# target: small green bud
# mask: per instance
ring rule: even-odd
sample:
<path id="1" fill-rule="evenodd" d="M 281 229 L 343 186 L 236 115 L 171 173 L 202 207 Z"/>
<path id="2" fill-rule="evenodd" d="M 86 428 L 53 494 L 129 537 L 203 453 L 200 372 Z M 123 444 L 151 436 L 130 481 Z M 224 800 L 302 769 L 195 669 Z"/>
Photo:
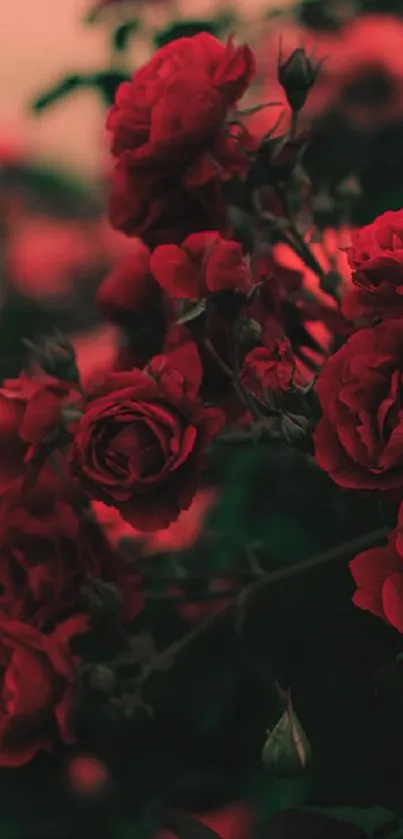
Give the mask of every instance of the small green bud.
<path id="1" fill-rule="evenodd" d="M 291 699 L 288 695 L 286 708 L 273 730 L 269 733 L 262 752 L 262 761 L 264 765 L 276 778 L 293 778 L 303 774 L 313 758 L 310 745 L 305 733 L 292 705 Z"/>
<path id="2" fill-rule="evenodd" d="M 240 341 L 240 343 L 244 346 L 253 348 L 260 343 L 262 335 L 262 328 L 258 322 L 249 317 L 242 317 L 235 323 L 234 330 L 235 337 Z"/>

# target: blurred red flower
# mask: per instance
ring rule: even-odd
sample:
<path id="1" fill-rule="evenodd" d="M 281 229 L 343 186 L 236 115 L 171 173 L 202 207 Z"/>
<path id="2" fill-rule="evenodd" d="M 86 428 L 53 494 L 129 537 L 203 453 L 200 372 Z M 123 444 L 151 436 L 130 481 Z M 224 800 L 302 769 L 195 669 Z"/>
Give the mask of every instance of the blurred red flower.
<path id="1" fill-rule="evenodd" d="M 387 545 L 370 549 L 359 554 L 351 561 L 349 567 L 357 587 L 353 597 L 353 602 L 356 606 L 372 613 L 381 618 L 403 634 L 403 505 L 400 504 L 397 528 L 390 536 Z"/>
<path id="2" fill-rule="evenodd" d="M 88 630 L 86 617 L 78 614 L 59 625 L 51 635 L 44 635 L 36 629 L 18 621 L 0 619 L 0 655 L 2 670 L 0 689 L 1 704 L 0 717 L 0 766 L 17 767 L 29 762 L 39 751 L 51 749 L 58 737 L 67 743 L 75 742 L 70 721 L 71 706 L 74 695 L 74 685 L 76 661 L 69 649 L 69 644 L 73 637 Z"/>
<path id="3" fill-rule="evenodd" d="M 354 18 L 335 33 L 319 32 L 313 33 L 303 28 L 293 25 L 273 29 L 257 49 L 261 71 L 261 82 L 267 94 L 258 98 L 285 103 L 285 95 L 277 79 L 277 66 L 278 46 L 281 35 L 283 56 L 287 56 L 294 49 L 303 44 L 308 51 L 314 46 L 315 57 L 324 60 L 317 80 L 310 91 L 302 115 L 302 120 L 313 121 L 336 108 L 350 124 L 359 130 L 372 131 L 389 122 L 403 118 L 403 21 L 397 16 L 382 14 L 363 14 Z M 258 134 L 264 133 L 281 110 L 281 106 L 275 111 L 271 109 L 263 110 L 254 117 L 251 124 Z"/>

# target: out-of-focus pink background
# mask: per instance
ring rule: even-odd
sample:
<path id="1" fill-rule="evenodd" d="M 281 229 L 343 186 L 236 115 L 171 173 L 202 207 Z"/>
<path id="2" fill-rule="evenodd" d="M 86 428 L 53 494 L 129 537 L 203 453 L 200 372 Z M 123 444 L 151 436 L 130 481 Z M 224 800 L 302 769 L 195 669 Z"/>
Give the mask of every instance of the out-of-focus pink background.
<path id="1" fill-rule="evenodd" d="M 7 132 L 24 139 L 31 153 L 77 168 L 90 175 L 98 172 L 103 156 L 102 130 L 103 114 L 101 106 L 92 92 L 82 92 L 56 106 L 38 119 L 27 116 L 28 103 L 32 97 L 67 72 L 96 69 L 104 66 L 107 53 L 106 29 L 101 25 L 84 27 L 82 20 L 85 13 L 91 6 L 91 0 L 10 0 L 2 3 L 0 36 L 0 130 L 2 135 Z M 256 20 L 271 6 L 290 6 L 290 0 L 238 0 L 226 2 L 222 0 L 178 0 L 178 7 L 186 18 L 196 18 L 231 5 L 239 10 L 241 16 Z M 161 13 L 154 8 L 148 7 L 147 16 L 150 23 L 161 21 Z M 142 60 L 141 47 L 136 43 L 136 61 Z"/>

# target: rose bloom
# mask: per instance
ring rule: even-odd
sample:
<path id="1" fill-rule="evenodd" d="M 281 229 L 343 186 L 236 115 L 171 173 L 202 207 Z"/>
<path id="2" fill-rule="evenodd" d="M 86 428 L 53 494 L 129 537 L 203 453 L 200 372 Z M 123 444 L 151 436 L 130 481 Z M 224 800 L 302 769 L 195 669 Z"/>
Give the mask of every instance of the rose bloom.
<path id="1" fill-rule="evenodd" d="M 401 404 L 401 395 L 403 364 L 403 320 L 384 320 L 376 326 L 359 330 L 353 334 L 341 348 L 325 362 L 318 379 L 317 390 L 323 414 L 316 429 L 315 438 L 316 459 L 320 467 L 326 471 L 335 482 L 343 488 L 384 491 L 395 494 L 403 491 L 403 414 Z"/>
<path id="2" fill-rule="evenodd" d="M 202 369 L 196 347 L 192 342 L 167 355 L 154 358 L 146 370 L 133 369 L 123 373 L 111 373 L 93 395 L 89 398 L 75 435 L 71 463 L 72 471 L 87 490 L 91 497 L 117 508 L 125 519 L 140 530 L 153 531 L 165 528 L 178 517 L 181 510 L 188 508 L 196 492 L 205 449 L 222 426 L 223 416 L 217 408 L 205 408 L 198 396 L 202 377 Z"/>
<path id="3" fill-rule="evenodd" d="M 61 624 L 48 636 L 34 628 L 16 620 L 0 619 L 0 653 L 1 669 L 0 692 L 1 699 L 0 722 L 0 767 L 16 767 L 28 763 L 39 751 L 51 749 L 57 738 L 70 745 L 75 739 L 70 723 L 71 706 L 74 695 L 74 683 L 77 660 L 69 651 L 69 643 L 74 637 L 87 631 L 87 619 L 82 615 L 75 615 Z"/>
<path id="4" fill-rule="evenodd" d="M 352 270 L 353 289 L 343 300 L 343 313 L 352 320 L 403 316 L 403 210 L 398 211 L 388 211 L 378 217 L 370 224 L 354 232 L 351 239 L 351 244 L 347 251 L 348 262 Z"/>
<path id="5" fill-rule="evenodd" d="M 40 629 L 49 628 L 80 607 L 81 592 L 90 579 L 100 579 L 115 585 L 121 596 L 122 603 L 121 614 L 123 621 L 130 622 L 143 607 L 143 595 L 140 588 L 138 574 L 109 544 L 100 528 L 84 517 L 79 518 L 75 510 L 63 500 L 54 499 L 49 493 L 37 492 L 35 487 L 31 494 L 24 497 L 24 502 L 17 503 L 7 511 L 1 534 L 0 561 L 0 614 L 35 626 Z"/>
<path id="6" fill-rule="evenodd" d="M 216 229 L 221 232 L 227 229 L 222 183 L 233 175 L 246 173 L 247 153 L 254 145 L 251 137 L 244 131 L 226 124 L 226 118 L 248 87 L 255 70 L 254 55 L 247 46 L 236 47 L 231 39 L 225 46 L 209 34 L 200 33 L 191 38 L 181 38 L 160 48 L 146 65 L 136 72 L 131 81 L 122 83 L 118 89 L 115 103 L 109 114 L 107 126 L 112 136 L 111 150 L 118 164 L 112 179 L 111 218 L 113 226 L 142 237 L 149 245 L 167 241 L 178 242 L 197 229 Z"/>
<path id="7" fill-rule="evenodd" d="M 357 588 L 352 600 L 355 605 L 381 618 L 403 634 L 403 505 L 400 504 L 397 529 L 390 535 L 387 546 L 375 547 L 361 553 L 350 562 L 349 566 Z"/>
<path id="8" fill-rule="evenodd" d="M 264 345 L 251 350 L 246 356 L 243 362 L 240 378 L 245 387 L 265 402 L 267 392 L 278 395 L 288 390 L 291 386 L 295 371 L 296 365 L 290 342 L 279 323 L 272 318 L 267 318 L 262 339 Z"/>
<path id="9" fill-rule="evenodd" d="M 36 446 L 53 434 L 62 421 L 63 411 L 71 405 L 76 404 L 81 398 L 70 383 L 57 380 L 45 374 L 37 379 L 32 379 L 24 373 L 17 379 L 5 381 L 4 387 L 0 389 L 0 490 L 4 491 L 25 474 L 28 460 L 35 450 Z"/>
<path id="10" fill-rule="evenodd" d="M 244 258 L 242 247 L 238 242 L 223 240 L 217 231 L 193 233 L 181 245 L 167 244 L 157 247 L 152 254 L 150 265 L 152 274 L 163 289 L 174 297 L 189 299 L 205 298 L 210 294 L 231 290 L 246 293 L 252 289 L 253 282 L 249 266 Z"/>

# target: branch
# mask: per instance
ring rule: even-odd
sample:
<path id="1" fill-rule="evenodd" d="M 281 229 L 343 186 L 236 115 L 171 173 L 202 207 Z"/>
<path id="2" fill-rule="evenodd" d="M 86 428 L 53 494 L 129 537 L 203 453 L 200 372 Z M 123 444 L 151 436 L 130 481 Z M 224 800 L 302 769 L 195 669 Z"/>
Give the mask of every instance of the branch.
<path id="1" fill-rule="evenodd" d="M 266 586 L 296 576 L 323 566 L 333 561 L 340 560 L 350 557 L 383 541 L 390 532 L 390 528 L 383 527 L 321 553 L 301 562 L 270 572 L 262 574 L 258 579 L 241 590 L 222 612 L 210 614 L 204 621 L 199 623 L 187 634 L 170 645 L 151 659 L 145 667 L 136 682 L 137 689 L 141 688 L 155 672 L 161 671 L 161 664 L 164 660 L 167 664 L 172 661 L 195 640 L 200 637 L 213 626 L 226 616 L 230 609 L 245 605 L 250 596 Z"/>

